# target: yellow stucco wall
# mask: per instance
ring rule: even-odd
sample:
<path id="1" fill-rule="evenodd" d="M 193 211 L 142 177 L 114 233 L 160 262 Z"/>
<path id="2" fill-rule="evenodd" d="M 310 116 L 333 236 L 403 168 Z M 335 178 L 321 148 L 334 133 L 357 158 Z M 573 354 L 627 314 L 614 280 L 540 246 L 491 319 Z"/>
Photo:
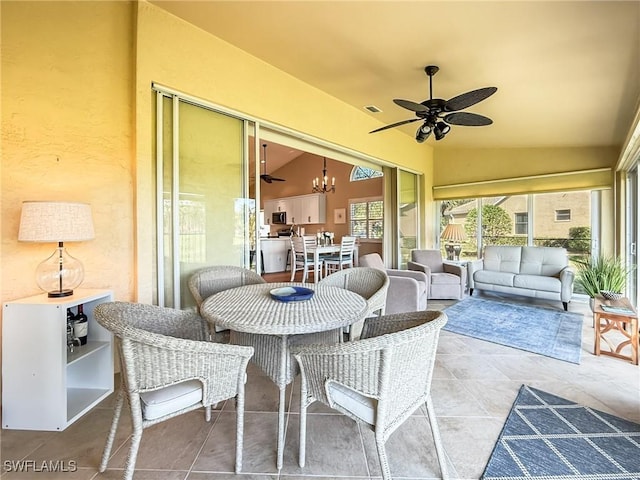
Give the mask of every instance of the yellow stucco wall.
<path id="1" fill-rule="evenodd" d="M 613 167 L 619 155 L 619 148 L 615 147 L 581 148 L 520 148 L 498 149 L 492 148 L 476 149 L 446 148 L 437 150 L 434 155 L 434 185 L 437 198 L 466 198 L 483 196 L 564 190 L 599 188 L 610 188 L 613 184 Z"/>
<path id="2" fill-rule="evenodd" d="M 37 264 L 53 252 L 55 244 L 18 243 L 17 236 L 22 202 L 26 200 L 65 200 L 86 202 L 92 205 L 96 236 L 94 241 L 66 244 L 67 250 L 85 264 L 84 288 L 112 288 L 117 298 L 124 300 L 133 299 L 134 274 L 132 269 L 134 253 L 132 227 L 134 216 L 132 157 L 134 136 L 133 132 L 132 55 L 133 4 L 122 2 L 4 2 L 0 4 L 2 11 L 2 181 L 2 301 L 40 293 L 33 277 Z"/>

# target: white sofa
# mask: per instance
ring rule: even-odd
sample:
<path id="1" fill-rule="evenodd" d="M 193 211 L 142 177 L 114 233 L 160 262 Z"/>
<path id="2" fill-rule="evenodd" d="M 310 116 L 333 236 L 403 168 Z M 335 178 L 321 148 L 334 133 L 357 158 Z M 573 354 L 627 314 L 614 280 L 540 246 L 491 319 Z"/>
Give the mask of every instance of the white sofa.
<path id="1" fill-rule="evenodd" d="M 516 246 L 486 246 L 484 252 L 483 259 L 470 262 L 467 266 L 468 270 L 468 276 L 469 294 L 472 295 L 474 290 L 486 290 L 504 293 L 509 293 L 538 298 L 561 301 L 566 311 L 573 292 L 574 271 L 568 266 L 567 250 L 563 248 L 551 247 Z"/>

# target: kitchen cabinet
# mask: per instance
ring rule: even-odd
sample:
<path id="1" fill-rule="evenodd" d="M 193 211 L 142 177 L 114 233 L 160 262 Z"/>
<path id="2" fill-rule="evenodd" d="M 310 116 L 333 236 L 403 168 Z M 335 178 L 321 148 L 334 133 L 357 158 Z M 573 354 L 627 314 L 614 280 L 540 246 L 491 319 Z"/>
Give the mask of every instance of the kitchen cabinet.
<path id="1" fill-rule="evenodd" d="M 264 203 L 263 207 L 264 215 L 264 224 L 267 225 L 271 225 L 272 223 L 272 213 L 277 210 L 276 209 L 276 200 L 265 200 Z"/>
<path id="2" fill-rule="evenodd" d="M 300 197 L 299 203 L 301 207 L 301 224 L 322 224 L 326 222 L 326 196 L 323 194 L 313 194 L 309 195 L 305 195 Z"/>
<path id="3" fill-rule="evenodd" d="M 7 429 L 61 431 L 70 425 L 114 391 L 113 347 L 112 334 L 96 322 L 93 312 L 96 306 L 113 299 L 112 292 L 107 290 L 76 289 L 73 295 L 61 298 L 50 298 L 43 294 L 3 303 L 2 345 L 2 427 Z M 78 305 L 82 305 L 88 320 L 88 339 L 85 345 L 73 347 L 73 352 L 67 345 L 67 308 L 76 314 Z"/>
<path id="4" fill-rule="evenodd" d="M 326 196 L 323 194 L 311 194 L 267 200 L 264 203 L 264 212 L 266 225 L 271 223 L 272 212 L 286 212 L 287 216 L 287 223 L 299 225 L 312 224 L 321 224 L 326 222 Z"/>

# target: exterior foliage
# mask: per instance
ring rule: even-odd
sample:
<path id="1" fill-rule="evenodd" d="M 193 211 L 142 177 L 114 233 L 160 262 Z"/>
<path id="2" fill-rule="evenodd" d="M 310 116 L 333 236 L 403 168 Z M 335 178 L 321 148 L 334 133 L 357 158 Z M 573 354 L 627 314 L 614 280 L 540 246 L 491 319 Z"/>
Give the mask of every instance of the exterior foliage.
<path id="1" fill-rule="evenodd" d="M 482 208 L 482 234 L 487 245 L 514 245 L 513 238 L 510 237 L 512 230 L 512 222 L 510 217 L 506 210 L 498 206 L 492 205 L 484 205 Z M 470 210 L 466 218 L 465 225 L 465 231 L 468 237 L 474 238 L 477 227 L 477 207 Z"/>

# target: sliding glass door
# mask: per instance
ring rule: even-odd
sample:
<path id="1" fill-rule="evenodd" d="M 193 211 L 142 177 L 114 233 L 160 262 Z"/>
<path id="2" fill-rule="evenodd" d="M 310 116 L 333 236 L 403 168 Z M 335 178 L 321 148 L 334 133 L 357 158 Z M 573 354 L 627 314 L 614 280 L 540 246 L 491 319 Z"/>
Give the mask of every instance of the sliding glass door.
<path id="1" fill-rule="evenodd" d="M 397 178 L 398 183 L 397 188 L 398 193 L 397 200 L 397 228 L 398 259 L 397 264 L 399 269 L 407 269 L 407 263 L 410 259 L 410 251 L 419 247 L 419 219 L 418 186 L 418 176 L 410 172 L 399 170 Z"/>
<path id="2" fill-rule="evenodd" d="M 217 264 L 244 266 L 248 257 L 249 219 L 251 201 L 247 196 L 247 180 L 245 159 L 247 147 L 244 121 L 186 101 L 175 95 L 157 92 L 157 193 L 157 253 L 158 305 L 185 308 L 193 305 L 194 301 L 187 287 L 187 281 L 192 272 L 201 267 Z"/>

